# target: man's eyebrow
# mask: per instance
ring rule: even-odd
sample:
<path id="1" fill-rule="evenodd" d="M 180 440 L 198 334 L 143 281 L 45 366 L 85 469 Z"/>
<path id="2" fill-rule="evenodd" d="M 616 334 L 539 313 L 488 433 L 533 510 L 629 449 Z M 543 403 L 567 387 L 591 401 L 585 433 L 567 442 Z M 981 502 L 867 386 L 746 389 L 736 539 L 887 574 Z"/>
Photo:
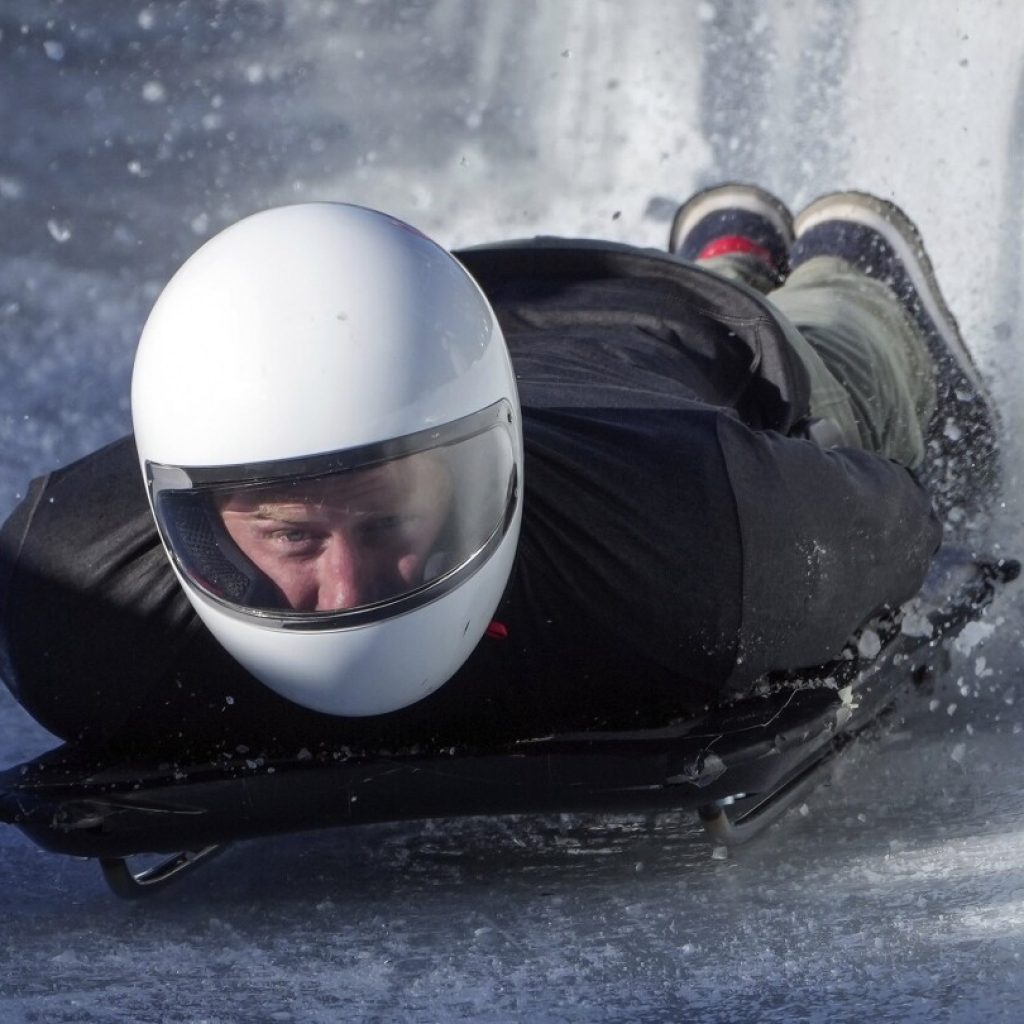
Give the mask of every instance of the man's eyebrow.
<path id="1" fill-rule="evenodd" d="M 232 514 L 254 519 L 296 523 L 303 521 L 298 519 L 290 518 L 285 510 L 277 510 L 272 507 L 259 506 L 251 509 L 224 509 L 225 513 Z"/>

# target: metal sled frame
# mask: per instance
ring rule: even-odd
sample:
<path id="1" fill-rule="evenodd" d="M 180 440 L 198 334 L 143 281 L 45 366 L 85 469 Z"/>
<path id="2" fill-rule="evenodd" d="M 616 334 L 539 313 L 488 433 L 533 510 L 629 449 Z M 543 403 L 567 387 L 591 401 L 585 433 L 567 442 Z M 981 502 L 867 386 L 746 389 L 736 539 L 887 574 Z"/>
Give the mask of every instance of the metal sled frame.
<path id="1" fill-rule="evenodd" d="M 929 639 L 903 634 L 895 620 L 885 626 L 882 651 L 872 662 L 838 661 L 821 678 L 776 680 L 761 693 L 659 729 L 625 732 L 584 732 L 523 741 L 494 751 L 358 756 L 339 750 L 288 758 L 237 759 L 197 765 L 144 765 L 93 760 L 69 745 L 0 774 L 0 821 L 14 824 L 40 846 L 53 852 L 99 859 L 108 884 L 120 897 L 135 898 L 159 891 L 206 862 L 234 840 L 341 825 L 456 816 L 562 812 L 696 810 L 713 840 L 732 846 L 754 838 L 822 780 L 836 754 L 939 666 L 946 656 L 943 641 L 990 602 L 997 584 L 1020 571 L 1017 563 L 977 563 L 954 553 L 939 561 L 922 596 L 933 630 Z M 172 855 L 154 867 L 133 871 L 128 860 L 139 853 Z"/>

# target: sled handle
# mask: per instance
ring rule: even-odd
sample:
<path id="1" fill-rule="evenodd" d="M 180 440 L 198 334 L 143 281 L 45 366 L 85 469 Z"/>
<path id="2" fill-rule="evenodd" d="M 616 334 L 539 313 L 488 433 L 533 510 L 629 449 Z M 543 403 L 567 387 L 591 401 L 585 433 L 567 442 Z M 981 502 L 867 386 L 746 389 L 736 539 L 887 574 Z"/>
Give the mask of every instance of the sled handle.
<path id="1" fill-rule="evenodd" d="M 778 820 L 798 801 L 829 780 L 833 758 L 849 741 L 836 738 L 822 753 L 776 790 L 766 795 L 746 811 L 733 815 L 730 811 L 732 800 L 728 799 L 711 802 L 698 808 L 699 818 L 709 838 L 715 843 L 728 847 L 735 847 L 749 842 Z"/>
<path id="2" fill-rule="evenodd" d="M 100 858 L 100 864 L 104 878 L 111 890 L 121 898 L 133 900 L 152 895 L 225 850 L 228 844 L 215 844 L 193 851 L 184 851 L 153 867 L 137 872 L 131 870 L 126 858 Z"/>

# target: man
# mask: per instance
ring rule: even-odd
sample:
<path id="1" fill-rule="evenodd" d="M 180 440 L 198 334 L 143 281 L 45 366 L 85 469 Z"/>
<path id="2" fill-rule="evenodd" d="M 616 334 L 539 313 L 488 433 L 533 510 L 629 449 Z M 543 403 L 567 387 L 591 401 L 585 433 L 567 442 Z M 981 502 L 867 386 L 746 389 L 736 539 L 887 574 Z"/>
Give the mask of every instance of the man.
<path id="1" fill-rule="evenodd" d="M 457 261 L 406 224 L 361 208 L 316 203 L 258 213 L 211 240 L 174 276 L 145 325 L 132 381 L 135 435 L 36 483 L 0 536 L 7 583 L 1 620 L 6 679 L 29 712 L 62 737 L 160 757 L 202 757 L 223 749 L 485 745 L 570 729 L 651 727 L 744 692 L 767 673 L 810 668 L 837 656 L 847 638 L 873 614 L 912 597 L 942 536 L 919 471 L 944 511 L 987 488 L 995 450 L 986 401 L 913 226 L 894 205 L 854 192 L 823 197 L 793 220 L 782 202 L 753 186 L 727 185 L 697 195 L 678 212 L 669 255 L 607 243 L 545 239 L 464 250 Z"/>

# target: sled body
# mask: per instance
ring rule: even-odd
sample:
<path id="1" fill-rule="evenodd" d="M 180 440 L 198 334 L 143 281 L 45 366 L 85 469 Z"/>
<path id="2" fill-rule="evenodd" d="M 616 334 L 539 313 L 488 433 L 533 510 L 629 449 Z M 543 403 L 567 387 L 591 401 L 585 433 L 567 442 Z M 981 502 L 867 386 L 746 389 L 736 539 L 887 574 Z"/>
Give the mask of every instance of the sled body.
<path id="1" fill-rule="evenodd" d="M 386 821 L 518 813 L 697 810 L 715 841 L 738 844 L 757 834 L 822 779 L 835 756 L 860 733 L 902 702 L 944 663 L 947 641 L 967 622 L 980 615 L 1000 584 L 1020 570 L 1016 563 L 977 560 L 960 551 L 944 550 L 910 609 L 870 625 L 880 641 L 880 652 L 868 660 L 849 647 L 846 656 L 813 674 L 768 680 L 754 694 L 655 730 L 588 732 L 529 738 L 488 751 L 358 755 L 340 749 L 280 758 L 237 758 L 204 764 L 150 765 L 104 758 L 66 745 L 0 774 L 0 821 L 15 825 L 39 846 L 55 853 L 100 859 L 112 888 L 129 897 L 159 888 L 236 840 L 321 828 Z M 135 875 L 125 860 L 142 852 L 174 855 L 157 868 Z"/>

